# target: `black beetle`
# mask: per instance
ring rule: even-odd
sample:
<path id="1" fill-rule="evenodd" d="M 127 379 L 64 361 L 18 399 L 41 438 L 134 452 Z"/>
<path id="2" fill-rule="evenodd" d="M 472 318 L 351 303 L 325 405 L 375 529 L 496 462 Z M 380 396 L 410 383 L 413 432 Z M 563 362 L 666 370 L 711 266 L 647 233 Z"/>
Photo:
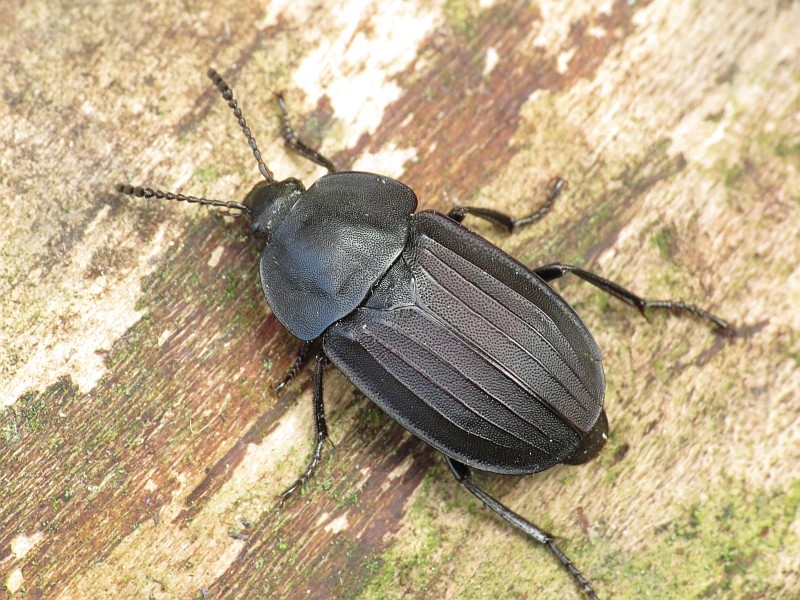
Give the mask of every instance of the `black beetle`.
<path id="1" fill-rule="evenodd" d="M 697 307 L 679 302 L 645 300 L 608 280 L 574 266 L 555 263 L 531 270 L 459 224 L 467 214 L 492 221 L 508 230 L 537 221 L 548 212 L 565 183 L 558 178 L 545 204 L 528 218 L 516 219 L 490 209 L 461 207 L 445 215 L 431 211 L 416 213 L 417 199 L 412 190 L 396 180 L 365 172 L 335 172 L 334 164 L 294 136 L 281 95 L 277 95 L 286 146 L 330 171 L 307 189 L 296 178 L 276 181 L 266 166 L 229 86 L 213 69 L 208 74 L 236 116 L 266 181 L 255 184 L 242 205 L 120 184 L 117 191 L 140 197 L 176 200 L 240 210 L 251 218 L 253 233 L 266 241 L 259 266 L 263 290 L 275 317 L 303 343 L 289 374 L 276 388 L 284 387 L 312 355 L 316 356 L 314 403 L 316 446 L 306 471 L 280 496 L 283 501 L 311 476 L 328 436 L 323 404 L 322 374 L 325 364 L 330 361 L 360 390 L 407 430 L 442 452 L 455 478 L 482 502 L 521 531 L 548 547 L 590 599 L 597 597 L 589 583 L 556 544 L 553 537 L 504 506 L 472 483 L 470 467 L 503 474 L 531 474 L 559 464 L 581 464 L 595 457 L 605 444 L 608 424 L 603 407 L 605 382 L 598 345 L 572 307 L 546 283 L 571 273 L 641 311 L 666 308 L 706 318 L 722 333 L 732 332 L 727 322 Z"/>

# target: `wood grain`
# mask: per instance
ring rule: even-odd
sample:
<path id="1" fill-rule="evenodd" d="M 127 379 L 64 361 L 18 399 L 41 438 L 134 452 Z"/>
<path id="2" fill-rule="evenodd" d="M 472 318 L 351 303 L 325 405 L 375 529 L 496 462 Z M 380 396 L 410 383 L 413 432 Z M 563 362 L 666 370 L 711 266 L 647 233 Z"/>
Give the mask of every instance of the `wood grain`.
<path id="1" fill-rule="evenodd" d="M 514 509 L 554 533 L 604 598 L 796 598 L 800 593 L 800 175 L 800 5 L 796 2 L 517 2 L 272 2 L 263 7 L 225 1 L 208 5 L 125 3 L 55 4 L 6 2 L 0 27 L 5 86 L 0 105 L 2 185 L 0 372 L 0 573 L 6 598 L 579 598 L 579 593 L 547 553 L 496 520 L 452 480 L 442 459 L 390 421 L 332 370 L 324 381 L 333 446 L 326 447 L 320 472 L 303 493 L 277 510 L 274 498 L 302 469 L 312 449 L 310 375 L 306 371 L 281 395 L 272 390 L 292 361 L 296 342 L 269 313 L 257 280 L 258 246 L 244 221 L 193 207 L 142 202 L 113 193 L 118 181 L 238 202 L 258 179 L 256 165 L 229 110 L 203 74 L 212 65 L 227 77 L 272 171 L 311 183 L 322 171 L 283 151 L 272 92 L 284 90 L 299 134 L 344 168 L 369 170 L 400 179 L 416 190 L 424 209 L 479 203 L 522 216 L 543 199 L 552 176 L 564 176 L 571 187 L 546 220 L 509 238 L 481 222 L 467 222 L 525 263 L 572 262 L 609 277 L 646 296 L 693 301 L 736 323 L 738 336 L 718 338 L 702 323 L 653 313 L 649 321 L 574 279 L 557 285 L 595 333 L 605 357 L 611 440 L 603 454 L 589 465 L 520 478 L 481 475 L 480 483 Z"/>

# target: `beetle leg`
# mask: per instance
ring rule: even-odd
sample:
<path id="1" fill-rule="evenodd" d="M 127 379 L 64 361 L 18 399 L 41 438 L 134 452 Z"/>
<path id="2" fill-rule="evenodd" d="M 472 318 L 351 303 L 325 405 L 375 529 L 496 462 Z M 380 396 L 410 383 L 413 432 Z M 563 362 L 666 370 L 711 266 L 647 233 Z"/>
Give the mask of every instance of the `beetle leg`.
<path id="1" fill-rule="evenodd" d="M 590 599 L 599 600 L 588 581 L 571 561 L 557 545 L 553 536 L 539 528 L 511 510 L 478 487 L 472 482 L 470 469 L 465 465 L 445 455 L 446 460 L 451 471 L 459 483 L 480 500 L 488 507 L 516 528 L 547 547 L 568 571 L 579 586 Z"/>
<path id="2" fill-rule="evenodd" d="M 313 397 L 313 405 L 315 432 L 316 445 L 310 461 L 306 469 L 300 477 L 288 488 L 280 494 L 279 503 L 281 506 L 285 500 L 308 480 L 313 473 L 320 459 L 323 445 L 328 438 L 328 432 L 324 410 L 323 395 L 323 381 L 324 367 L 329 360 L 321 353 L 316 358 L 315 383 Z"/>
<path id="3" fill-rule="evenodd" d="M 536 222 L 543 218 L 550 210 L 558 197 L 567 186 L 567 181 L 557 176 L 553 182 L 547 199 L 543 205 L 532 214 L 526 217 L 516 219 L 504 213 L 491 209 L 476 207 L 460 207 L 452 209 L 448 214 L 449 218 L 461 223 L 467 214 L 486 220 L 505 229 L 510 234 L 519 227 Z"/>
<path id="4" fill-rule="evenodd" d="M 325 168 L 331 173 L 337 170 L 331 161 L 307 145 L 298 138 L 291 127 L 284 99 L 281 93 L 276 93 L 276 98 L 281 111 L 282 133 L 285 141 L 285 145 L 293 151 L 314 163 Z"/>
<path id="5" fill-rule="evenodd" d="M 295 358 L 291 367 L 285 376 L 274 388 L 276 391 L 280 391 L 285 387 L 296 377 L 299 372 L 307 363 L 312 353 L 312 349 L 317 349 L 318 345 L 313 342 L 315 341 L 302 341 L 299 347 Z"/>
<path id="6" fill-rule="evenodd" d="M 696 306 L 679 301 L 647 300 L 635 294 L 616 283 L 575 266 L 559 263 L 554 263 L 533 269 L 535 273 L 547 282 L 557 279 L 568 273 L 571 273 L 631 306 L 637 308 L 645 318 L 647 309 L 663 309 L 692 314 L 712 322 L 718 328 L 718 332 L 722 335 L 731 335 L 735 334 L 735 328 L 726 321 Z"/>

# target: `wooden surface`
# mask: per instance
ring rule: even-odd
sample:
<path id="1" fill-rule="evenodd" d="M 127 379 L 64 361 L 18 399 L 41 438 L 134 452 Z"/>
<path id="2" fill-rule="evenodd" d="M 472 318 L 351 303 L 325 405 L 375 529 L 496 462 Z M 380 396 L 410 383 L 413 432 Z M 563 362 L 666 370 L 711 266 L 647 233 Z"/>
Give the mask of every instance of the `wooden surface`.
<path id="1" fill-rule="evenodd" d="M 324 380 L 333 447 L 327 446 L 318 476 L 280 511 L 274 497 L 302 470 L 312 448 L 309 372 L 279 396 L 271 389 L 290 365 L 296 343 L 270 315 L 257 280 L 258 244 L 247 236 L 247 224 L 204 209 L 121 198 L 112 189 L 120 181 L 238 202 L 258 179 L 257 168 L 228 108 L 204 76 L 211 65 L 227 76 L 273 172 L 311 182 L 323 172 L 283 150 L 272 92 L 284 90 L 300 135 L 332 157 L 339 168 L 372 170 L 402 180 L 417 191 L 422 207 L 443 210 L 469 202 L 523 215 L 541 200 L 553 175 L 565 176 L 571 187 L 545 221 L 508 238 L 481 223 L 468 223 L 528 265 L 573 261 L 649 296 L 693 301 L 736 323 L 739 336 L 721 340 L 701 322 L 654 314 L 648 323 L 633 311 L 572 279 L 557 285 L 594 331 L 605 358 L 611 441 L 596 462 L 521 478 L 482 475 L 478 481 L 512 508 L 562 537 L 562 545 L 605 598 L 796 598 L 800 596 L 800 67 L 799 2 L 407 2 L 394 1 L 153 4 L 114 2 L 58 5 L 40 1 L 5 4 L 0 22 L 4 91 L 0 104 L 2 233 L 0 355 L 0 578 L 7 598 L 578 598 L 579 592 L 548 554 L 494 518 L 452 480 L 440 456 L 405 434 L 333 371 Z"/>

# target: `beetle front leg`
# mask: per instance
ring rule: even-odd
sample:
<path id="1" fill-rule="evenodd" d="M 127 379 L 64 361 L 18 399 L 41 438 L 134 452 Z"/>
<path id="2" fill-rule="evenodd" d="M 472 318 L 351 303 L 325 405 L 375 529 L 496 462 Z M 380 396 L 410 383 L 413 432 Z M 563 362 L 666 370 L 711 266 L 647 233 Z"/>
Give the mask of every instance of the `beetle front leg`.
<path id="1" fill-rule="evenodd" d="M 539 528 L 511 510 L 478 487 L 472 482 L 470 469 L 465 465 L 449 457 L 445 456 L 448 465 L 456 480 L 492 510 L 516 528 L 547 547 L 571 575 L 583 592 L 592 600 L 598 600 L 597 596 L 587 579 L 582 574 L 572 562 L 556 544 L 553 536 Z"/>
<path id="2" fill-rule="evenodd" d="M 307 145 L 296 136 L 290 124 L 288 113 L 282 94 L 278 93 L 275 95 L 281 111 L 282 133 L 285 141 L 285 145 L 293 151 L 314 163 L 327 169 L 331 173 L 336 171 L 335 167 L 331 161 L 317 151 Z"/>
<path id="3" fill-rule="evenodd" d="M 274 388 L 276 391 L 280 391 L 285 387 L 296 377 L 299 372 L 307 363 L 313 351 L 319 351 L 319 342 L 315 341 L 304 341 L 301 342 L 292 365 L 287 373 L 284 377 Z"/>
<path id="4" fill-rule="evenodd" d="M 727 336 L 735 334 L 735 328 L 726 321 L 699 307 L 679 301 L 651 300 L 642 298 L 616 283 L 590 272 L 575 266 L 559 263 L 552 263 L 532 270 L 547 282 L 557 279 L 568 273 L 571 273 L 631 306 L 636 307 L 645 318 L 647 309 L 663 309 L 675 312 L 689 313 L 709 321 L 717 327 L 717 331 L 720 335 Z"/>
<path id="5" fill-rule="evenodd" d="M 518 228 L 538 221 L 548 214 L 559 195 L 567 186 L 567 181 L 557 176 L 553 182 L 547 199 L 543 205 L 532 214 L 526 217 L 516 219 L 504 213 L 491 209 L 479 207 L 460 207 L 452 209 L 447 216 L 460 224 L 467 214 L 486 220 L 503 228 L 510 234 Z"/>
<path id="6" fill-rule="evenodd" d="M 304 484 L 312 475 L 320 459 L 323 445 L 328 438 L 328 432 L 324 410 L 323 395 L 323 381 L 324 367 L 328 361 L 324 354 L 320 353 L 316 358 L 315 381 L 313 397 L 313 407 L 316 445 L 312 457 L 306 469 L 300 477 L 288 488 L 280 494 L 279 503 L 281 506 L 287 498 Z"/>

